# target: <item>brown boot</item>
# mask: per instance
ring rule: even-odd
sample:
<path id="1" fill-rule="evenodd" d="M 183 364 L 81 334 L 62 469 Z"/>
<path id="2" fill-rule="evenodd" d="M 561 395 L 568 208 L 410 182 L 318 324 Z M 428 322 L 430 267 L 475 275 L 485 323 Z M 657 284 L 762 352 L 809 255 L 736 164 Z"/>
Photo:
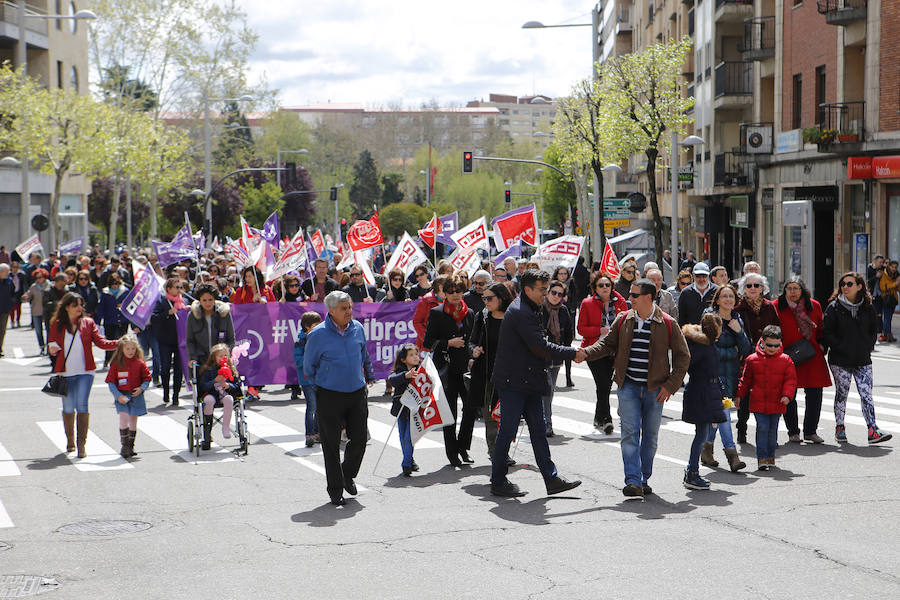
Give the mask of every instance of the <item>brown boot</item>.
<path id="1" fill-rule="evenodd" d="M 736 472 L 746 467 L 746 463 L 740 460 L 738 453 L 736 448 L 725 448 L 724 451 L 726 455 L 729 465 L 731 471 Z"/>
<path id="2" fill-rule="evenodd" d="M 67 440 L 66 451 L 68 453 L 74 452 L 76 448 L 75 437 L 75 413 L 62 413 L 62 419 Z"/>
<path id="3" fill-rule="evenodd" d="M 76 420 L 77 436 L 76 440 L 77 446 L 77 458 L 85 458 L 86 454 L 85 445 L 89 427 L 89 421 L 90 417 L 89 413 L 76 413 Z"/>
<path id="4" fill-rule="evenodd" d="M 129 430 L 129 434 L 128 449 L 131 456 L 134 456 L 138 453 L 134 449 L 136 434 L 136 430 Z"/>
<path id="5" fill-rule="evenodd" d="M 128 444 L 130 438 L 128 428 L 124 429 L 120 429 L 120 437 L 121 445 L 120 456 L 127 459 L 131 456 L 128 449 Z"/>
<path id="6" fill-rule="evenodd" d="M 713 443 L 706 442 L 703 446 L 700 457 L 701 463 L 706 466 L 713 467 L 718 467 L 719 463 L 714 457 L 713 451 L 714 447 Z"/>

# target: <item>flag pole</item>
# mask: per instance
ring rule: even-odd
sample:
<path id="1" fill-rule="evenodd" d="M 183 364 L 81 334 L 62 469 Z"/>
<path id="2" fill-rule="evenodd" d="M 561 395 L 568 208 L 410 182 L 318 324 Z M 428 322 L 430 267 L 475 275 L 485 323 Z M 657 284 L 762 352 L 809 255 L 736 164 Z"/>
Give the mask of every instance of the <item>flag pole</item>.
<path id="1" fill-rule="evenodd" d="M 393 423 L 390 432 L 386 438 L 380 454 L 373 468 L 372 474 L 374 475 L 379 465 L 389 441 L 390 438 L 397 424 L 399 417 L 399 413 L 398 415 Z"/>

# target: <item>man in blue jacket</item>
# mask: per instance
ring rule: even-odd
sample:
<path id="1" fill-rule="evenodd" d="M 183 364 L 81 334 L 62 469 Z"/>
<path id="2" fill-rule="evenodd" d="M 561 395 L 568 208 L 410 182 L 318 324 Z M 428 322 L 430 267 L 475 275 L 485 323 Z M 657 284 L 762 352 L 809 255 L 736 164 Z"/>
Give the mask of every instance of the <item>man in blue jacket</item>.
<path id="1" fill-rule="evenodd" d="M 327 490 L 332 504 L 339 506 L 344 504 L 343 491 L 356 496 L 357 490 L 354 480 L 358 473 L 364 456 L 367 432 L 367 386 L 375 383 L 374 373 L 367 348 L 364 330 L 361 324 L 352 318 L 352 299 L 343 291 L 332 291 L 324 299 L 328 312 L 326 319 L 309 333 L 304 356 L 303 375 L 316 386 L 317 414 L 326 472 Z M 345 423 L 348 440 L 342 462 L 340 457 L 341 423 Z"/>
<path id="2" fill-rule="evenodd" d="M 552 359 L 558 363 L 571 358 L 580 363 L 584 360 L 584 351 L 548 342 L 541 324 L 541 308 L 548 291 L 550 274 L 545 271 L 527 270 L 519 278 L 521 293 L 509 306 L 502 321 L 492 381 L 499 394 L 501 419 L 492 459 L 491 493 L 498 496 L 513 497 L 526 495 L 518 486 L 507 479 L 508 465 L 506 459 L 511 441 L 514 437 L 523 414 L 527 424 L 536 460 L 543 476 L 548 494 L 555 494 L 577 487 L 582 481 L 568 481 L 560 477 L 552 460 L 546 436 L 542 397 L 549 392 L 548 367 Z"/>

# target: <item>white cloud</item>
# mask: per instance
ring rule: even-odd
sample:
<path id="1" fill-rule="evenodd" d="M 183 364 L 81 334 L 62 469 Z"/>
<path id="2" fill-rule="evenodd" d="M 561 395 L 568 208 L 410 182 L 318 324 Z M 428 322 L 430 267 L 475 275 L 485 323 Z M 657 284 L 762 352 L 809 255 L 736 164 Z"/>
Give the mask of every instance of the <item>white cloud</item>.
<path id="1" fill-rule="evenodd" d="M 280 101 L 286 106 L 320 102 L 359 102 L 376 105 L 398 100 L 409 106 L 437 98 L 442 104 L 462 104 L 493 92 L 523 95 L 535 92 L 553 96 L 566 94 L 577 80 L 590 75 L 590 27 L 535 30 L 521 30 L 523 22 L 536 19 L 546 24 L 590 23 L 590 3 L 560 0 L 551 3 L 534 0 L 458 0 L 454 2 L 399 0 L 388 2 L 353 0 L 282 0 L 275 2 L 240 0 L 251 25 L 261 35 L 251 63 L 251 81 L 265 75 L 271 86 L 280 90 Z"/>

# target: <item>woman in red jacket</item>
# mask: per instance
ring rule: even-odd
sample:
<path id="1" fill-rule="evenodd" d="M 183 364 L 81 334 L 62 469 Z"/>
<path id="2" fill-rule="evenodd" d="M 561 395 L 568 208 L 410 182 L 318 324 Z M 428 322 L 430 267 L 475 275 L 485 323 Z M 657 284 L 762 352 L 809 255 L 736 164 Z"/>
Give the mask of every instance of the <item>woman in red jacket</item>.
<path id="1" fill-rule="evenodd" d="M 102 336 L 94 321 L 84 315 L 84 301 L 78 293 L 68 292 L 60 301 L 49 328 L 49 343 L 48 348 L 51 356 L 56 356 L 54 372 L 63 374 L 66 378 L 68 390 L 62 401 L 62 418 L 67 441 L 66 452 L 73 452 L 77 448 L 77 457 L 82 458 L 86 457 L 85 446 L 89 424 L 88 401 L 94 378 L 96 368 L 91 347 L 95 345 L 104 350 L 115 350 L 118 342 L 109 340 Z M 75 432 L 77 419 L 77 443 Z"/>
<path id="2" fill-rule="evenodd" d="M 596 271 L 591 277 L 589 287 L 590 295 L 582 301 L 578 315 L 577 330 L 582 337 L 581 348 L 588 347 L 606 335 L 617 314 L 628 310 L 628 306 L 624 298 L 613 289 L 613 283 L 610 277 Z M 609 401 L 614 369 L 614 357 L 610 356 L 588 362 L 596 387 L 596 403 L 594 421 L 594 426 L 608 435 L 614 431 Z"/>
<path id="3" fill-rule="evenodd" d="M 244 267 L 241 276 L 243 285 L 235 290 L 232 294 L 230 298 L 231 303 L 236 304 L 261 303 L 273 302 L 277 301 L 270 287 L 265 284 L 263 274 L 258 271 L 254 266 Z"/>
<path id="4" fill-rule="evenodd" d="M 783 292 L 775 302 L 782 331 L 785 353 L 794 344 L 805 338 L 811 343 L 816 354 L 810 359 L 796 366 L 797 374 L 797 388 L 804 388 L 806 406 L 803 424 L 803 440 L 814 443 L 825 442 L 816 432 L 819 422 L 824 387 L 830 387 L 832 382 L 824 355 L 823 311 L 819 303 L 813 299 L 805 283 L 795 274 L 785 283 Z M 788 430 L 789 441 L 797 443 L 801 442 L 796 398 L 787 407 L 785 414 L 785 424 Z"/>

